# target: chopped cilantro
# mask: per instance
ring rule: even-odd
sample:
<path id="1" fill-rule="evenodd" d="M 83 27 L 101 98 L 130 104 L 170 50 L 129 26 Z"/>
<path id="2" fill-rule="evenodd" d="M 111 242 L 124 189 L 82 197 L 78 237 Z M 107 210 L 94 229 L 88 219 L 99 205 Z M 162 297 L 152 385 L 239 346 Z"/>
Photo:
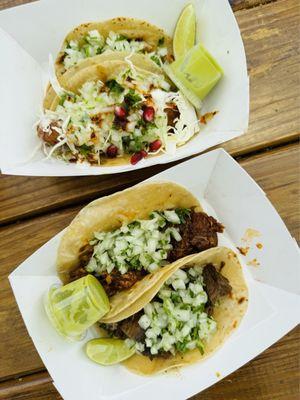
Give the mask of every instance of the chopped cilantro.
<path id="1" fill-rule="evenodd" d="M 150 58 L 151 60 L 155 62 L 158 66 L 161 66 L 161 62 L 160 58 L 156 55 L 152 55 Z"/>
<path id="2" fill-rule="evenodd" d="M 124 100 L 124 101 L 128 108 L 136 107 L 137 103 L 141 102 L 142 100 L 142 98 L 132 89 L 130 89 L 128 93 L 125 95 Z"/>
<path id="3" fill-rule="evenodd" d="M 128 40 L 128 37 L 122 34 L 119 34 L 116 39 L 116 41 Z"/>
<path id="4" fill-rule="evenodd" d="M 106 85 L 112 93 L 116 94 L 120 94 L 125 90 L 115 79 L 111 79 L 106 82 Z"/>
<path id="5" fill-rule="evenodd" d="M 91 151 L 92 150 L 92 146 L 88 146 L 84 144 L 85 145 L 83 145 L 78 148 L 80 153 L 84 156 L 86 157 Z"/>
<path id="6" fill-rule="evenodd" d="M 64 103 L 67 97 L 67 94 L 65 93 L 62 95 L 61 96 L 59 101 L 59 105 L 61 105 L 61 107 Z"/>
<path id="7" fill-rule="evenodd" d="M 187 218 L 189 217 L 191 210 L 187 208 L 179 208 L 175 209 L 175 211 L 177 214 L 179 218 L 181 223 L 184 223 L 186 219 Z"/>

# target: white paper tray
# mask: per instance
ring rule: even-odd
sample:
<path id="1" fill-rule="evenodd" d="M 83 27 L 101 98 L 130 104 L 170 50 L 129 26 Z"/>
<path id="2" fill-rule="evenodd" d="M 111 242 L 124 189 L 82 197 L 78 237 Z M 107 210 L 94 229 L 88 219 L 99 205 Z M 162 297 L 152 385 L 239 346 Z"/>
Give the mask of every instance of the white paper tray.
<path id="1" fill-rule="evenodd" d="M 68 343 L 58 336 L 47 319 L 43 308 L 42 297 L 51 284 L 58 282 L 55 270 L 56 253 L 61 233 L 53 238 L 30 257 L 10 275 L 9 279 L 28 331 L 46 367 L 54 380 L 54 384 L 65 400 L 140 399 L 147 400 L 160 399 L 162 394 L 168 394 L 168 398 L 183 399 L 203 390 L 218 381 L 217 372 L 223 378 L 250 360 L 271 345 L 295 326 L 299 321 L 299 308 L 300 302 L 299 289 L 299 252 L 295 241 L 291 237 L 281 219 L 260 188 L 244 170 L 224 150 L 215 150 L 174 167 L 155 176 L 150 180 L 171 180 L 185 186 L 197 196 L 207 212 L 219 219 L 226 227 L 225 233 L 219 236 L 219 244 L 230 247 L 236 251 L 236 246 L 240 246 L 242 237 L 247 228 L 257 229 L 262 235 L 256 240 L 263 244 L 263 249 L 259 250 L 254 243 L 247 259 L 241 259 L 249 289 L 249 308 L 241 325 L 220 350 L 213 356 L 204 362 L 187 367 L 176 373 L 163 374 L 152 377 L 142 377 L 129 373 L 123 366 L 102 367 L 90 361 L 83 351 L 84 343 Z M 260 267 L 248 267 L 245 261 L 255 258 L 259 261 Z M 89 332 L 88 338 L 93 337 L 93 332 Z"/>
<path id="2" fill-rule="evenodd" d="M 150 5 L 149 0 L 91 0 L 84 2 L 80 0 L 42 0 L 0 12 L 0 43 L 1 53 L 0 74 L 3 79 L 0 80 L 0 166 L 2 173 L 18 175 L 53 176 L 65 176 L 110 174 L 142 168 L 156 164 L 169 162 L 199 153 L 211 147 L 243 134 L 248 127 L 249 93 L 249 86 L 244 48 L 237 23 L 227 0 L 194 0 L 198 24 L 198 38 L 215 57 L 224 70 L 224 77 L 217 86 L 205 100 L 201 113 L 218 110 L 218 114 L 206 125 L 202 125 L 201 133 L 185 145 L 178 149 L 175 156 L 163 154 L 159 156 L 143 160 L 134 166 L 128 165 L 109 167 L 93 167 L 68 164 L 55 160 L 47 160 L 40 149 L 33 158 L 34 151 L 40 142 L 33 127 L 41 111 L 44 89 L 47 82 L 47 68 L 49 52 L 55 57 L 66 34 L 77 25 L 84 22 L 107 19 L 119 16 L 129 16 L 146 20 L 165 29 L 168 34 L 172 35 L 180 12 L 188 0 L 152 0 Z"/>

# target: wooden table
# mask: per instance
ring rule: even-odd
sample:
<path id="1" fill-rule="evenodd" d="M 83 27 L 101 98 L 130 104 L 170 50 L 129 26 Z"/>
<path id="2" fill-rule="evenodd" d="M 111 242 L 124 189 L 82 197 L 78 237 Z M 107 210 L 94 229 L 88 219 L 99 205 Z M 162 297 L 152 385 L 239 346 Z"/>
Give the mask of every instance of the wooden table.
<path id="1" fill-rule="evenodd" d="M 298 143 L 300 98 L 298 41 L 299 37 L 300 11 L 299 0 L 233 0 L 233 6 L 242 34 L 246 50 L 251 84 L 251 114 L 248 133 L 223 145 L 262 187 L 279 212 L 294 237 L 299 240 L 299 150 Z M 127 187 L 163 170 L 167 166 L 158 166 L 122 175 L 98 177 L 62 178 L 40 178 L 0 176 L 0 297 L 0 399 L 37 400 L 61 399 L 51 382 L 50 377 L 37 353 L 27 332 L 10 288 L 7 277 L 12 270 L 33 252 L 68 224 L 81 207 L 93 199 Z M 295 400 L 300 398 L 299 381 L 300 329 L 296 328 L 282 339 L 248 364 L 210 388 L 192 398 L 204 400 Z M 0 0 L 0 9 L 23 3 L 27 0 Z"/>

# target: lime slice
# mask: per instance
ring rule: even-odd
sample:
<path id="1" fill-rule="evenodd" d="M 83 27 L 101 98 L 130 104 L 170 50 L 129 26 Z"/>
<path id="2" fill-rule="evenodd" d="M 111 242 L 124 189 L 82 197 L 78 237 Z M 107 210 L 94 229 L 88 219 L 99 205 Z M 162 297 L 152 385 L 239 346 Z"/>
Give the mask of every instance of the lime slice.
<path id="1" fill-rule="evenodd" d="M 195 43 L 196 27 L 196 19 L 195 10 L 193 4 L 190 4 L 184 8 L 177 22 L 173 39 L 173 48 L 175 59 L 179 58 L 183 56 L 193 47 Z"/>
<path id="2" fill-rule="evenodd" d="M 219 81 L 223 74 L 223 70 L 217 62 L 201 43 L 199 43 L 191 48 L 186 55 L 179 58 L 172 63 L 165 66 L 165 71 L 171 79 L 196 108 L 201 108 L 201 101 L 206 97 Z"/>
<path id="3" fill-rule="evenodd" d="M 200 109 L 202 106 L 202 102 L 200 98 L 191 90 L 188 89 L 175 74 L 169 65 L 165 64 L 164 69 L 166 73 L 172 81 L 177 87 L 184 95 L 189 102 L 197 109 Z"/>
<path id="4" fill-rule="evenodd" d="M 89 341 L 86 346 L 86 353 L 90 359 L 101 365 L 111 365 L 119 363 L 123 361 L 132 356 L 135 352 L 135 348 L 133 345 L 130 349 L 124 340 L 109 338 L 100 338 L 98 339 L 94 339 Z"/>

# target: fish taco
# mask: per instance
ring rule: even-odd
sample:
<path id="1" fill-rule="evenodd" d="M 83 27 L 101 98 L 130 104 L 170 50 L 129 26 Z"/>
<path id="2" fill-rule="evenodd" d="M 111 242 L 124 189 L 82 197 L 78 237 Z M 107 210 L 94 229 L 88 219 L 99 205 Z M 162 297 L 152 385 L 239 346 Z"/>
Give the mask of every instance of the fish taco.
<path id="1" fill-rule="evenodd" d="M 128 347 L 135 350 L 134 354 L 123 363 L 129 370 L 137 374 L 148 375 L 183 366 L 203 360 L 215 352 L 238 326 L 247 310 L 248 298 L 248 292 L 241 267 L 236 254 L 226 247 L 215 247 L 198 254 L 186 257 L 180 261 L 164 267 L 157 272 L 146 277 L 127 293 L 121 293 L 113 299 L 114 307 L 126 302 L 130 295 L 134 295 L 136 301 L 127 309 L 115 316 L 105 316 L 100 324 L 102 336 L 124 341 Z M 96 349 L 98 339 L 94 339 L 87 345 Z M 159 279 L 153 280 L 154 275 L 159 274 Z M 105 339 L 100 343 L 105 344 Z"/>
<path id="2" fill-rule="evenodd" d="M 57 75 L 59 79 L 67 71 L 82 62 L 82 61 L 107 52 L 120 52 L 144 54 L 154 63 L 160 66 L 167 60 L 172 62 L 172 39 L 161 29 L 145 21 L 132 18 L 120 17 L 102 22 L 94 22 L 82 24 L 77 27 L 68 34 L 65 39 L 56 61 L 55 65 Z"/>
<path id="3" fill-rule="evenodd" d="M 149 60 L 142 55 L 136 54 L 131 57 L 127 58 L 120 54 L 115 54 L 113 60 L 108 60 L 107 55 L 98 56 L 103 60 L 86 60 L 84 66 L 79 66 L 69 73 L 64 81 L 64 87 L 56 88 L 56 93 L 50 85 L 45 98 L 44 111 L 37 125 L 37 133 L 43 144 L 44 150 L 48 158 L 53 157 L 66 162 L 99 166 L 127 164 L 134 164 L 149 156 L 154 156 L 161 152 L 174 154 L 177 147 L 182 145 L 191 139 L 199 130 L 199 123 L 195 110 L 182 94 L 173 87 L 163 73 L 159 72 L 155 66 L 149 66 Z"/>
<path id="4" fill-rule="evenodd" d="M 111 319 L 137 301 L 140 296 L 140 290 L 135 292 L 134 287 L 140 281 L 140 288 L 146 276 L 151 276 L 150 280 L 157 283 L 161 278 L 163 268 L 191 254 L 200 252 L 218 245 L 218 233 L 223 232 L 223 226 L 214 218 L 204 213 L 198 200 L 185 188 L 172 182 L 149 182 L 94 201 L 82 209 L 66 230 L 59 246 L 57 260 L 57 271 L 61 280 L 65 284 L 80 278 L 88 274 L 92 274 L 99 280 L 111 301 L 111 309 L 105 318 Z M 134 292 L 128 296 L 125 302 L 118 303 L 115 296 L 130 289 Z"/>

